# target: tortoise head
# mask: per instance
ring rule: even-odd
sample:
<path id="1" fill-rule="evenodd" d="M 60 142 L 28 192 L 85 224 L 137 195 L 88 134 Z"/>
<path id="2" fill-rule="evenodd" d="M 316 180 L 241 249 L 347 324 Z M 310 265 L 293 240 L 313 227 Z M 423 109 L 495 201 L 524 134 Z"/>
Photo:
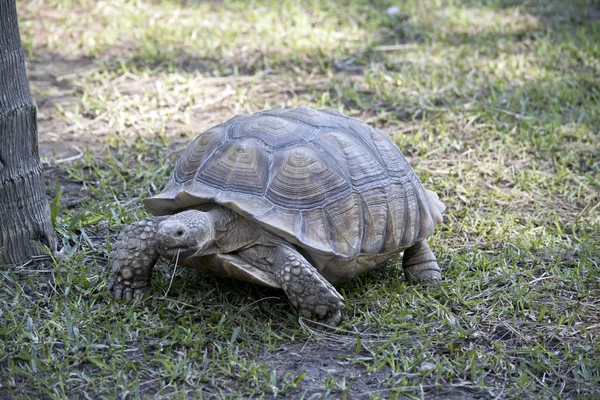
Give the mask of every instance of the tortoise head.
<path id="1" fill-rule="evenodd" d="M 214 224 L 207 214 L 203 212 L 195 210 L 190 210 L 178 213 L 166 219 L 159 224 L 156 234 L 159 253 L 166 257 L 176 256 L 179 252 L 179 257 L 183 258 L 187 258 L 198 255 L 202 255 L 203 250 L 207 249 L 213 242 L 215 237 Z"/>

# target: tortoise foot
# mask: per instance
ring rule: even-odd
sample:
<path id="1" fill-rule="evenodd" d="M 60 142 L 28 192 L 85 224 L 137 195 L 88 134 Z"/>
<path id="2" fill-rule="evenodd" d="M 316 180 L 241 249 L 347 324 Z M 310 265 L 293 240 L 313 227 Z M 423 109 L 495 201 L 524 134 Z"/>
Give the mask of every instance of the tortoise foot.
<path id="1" fill-rule="evenodd" d="M 405 250 L 403 257 L 403 266 L 406 279 L 411 282 L 422 283 L 434 283 L 441 280 L 441 271 L 436 259 L 427 242 L 424 240 Z"/>
<path id="2" fill-rule="evenodd" d="M 156 245 L 155 230 L 162 218 L 153 217 L 145 219 L 130 225 L 120 234 L 115 243 L 109 257 L 112 272 L 106 288 L 112 291 L 114 298 L 123 298 L 128 301 L 141 297 L 149 288 L 153 268 L 159 256 Z"/>
<path id="3" fill-rule="evenodd" d="M 120 282 L 116 282 L 111 288 L 112 293 L 114 298 L 121 299 L 125 299 L 126 301 L 139 300 L 145 293 L 149 291 L 150 287 L 149 285 L 140 287 L 132 287 L 131 282 L 127 281 L 122 281 Z"/>
<path id="4" fill-rule="evenodd" d="M 113 267 L 113 273 L 111 276 L 107 285 L 107 289 L 111 291 L 114 297 L 120 299 L 122 298 L 128 301 L 141 298 L 143 294 L 147 292 L 150 288 L 150 281 L 149 276 L 151 273 L 151 268 L 136 268 L 130 264 L 128 267 L 119 267 L 120 263 L 118 260 L 112 259 Z"/>
<path id="5" fill-rule="evenodd" d="M 344 307 L 343 298 L 337 291 L 307 260 L 294 250 L 287 247 L 280 247 L 278 256 L 275 262 L 275 275 L 282 288 L 286 293 L 290 301 L 303 317 L 336 326 L 340 323 Z"/>
<path id="6" fill-rule="evenodd" d="M 318 314 L 311 312 L 311 310 L 304 309 L 299 309 L 300 314 L 304 317 L 308 319 L 313 321 L 317 321 L 326 325 L 335 327 L 339 325 L 342 319 L 342 314 L 341 310 L 332 310 L 328 311 L 324 317 L 322 317 Z"/>

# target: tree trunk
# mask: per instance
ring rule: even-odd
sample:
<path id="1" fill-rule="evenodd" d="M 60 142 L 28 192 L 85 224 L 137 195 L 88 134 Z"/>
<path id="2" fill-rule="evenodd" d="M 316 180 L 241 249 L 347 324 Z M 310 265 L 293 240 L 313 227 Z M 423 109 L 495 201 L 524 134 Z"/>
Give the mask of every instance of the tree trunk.
<path id="1" fill-rule="evenodd" d="M 7 264 L 25 263 L 32 255 L 43 254 L 41 244 L 55 251 L 56 241 L 50 221 L 50 211 L 42 176 L 42 169 L 38 149 L 36 110 L 32 100 L 26 74 L 24 53 L 21 45 L 16 10 L 16 0 L 0 0 L 0 260 Z"/>

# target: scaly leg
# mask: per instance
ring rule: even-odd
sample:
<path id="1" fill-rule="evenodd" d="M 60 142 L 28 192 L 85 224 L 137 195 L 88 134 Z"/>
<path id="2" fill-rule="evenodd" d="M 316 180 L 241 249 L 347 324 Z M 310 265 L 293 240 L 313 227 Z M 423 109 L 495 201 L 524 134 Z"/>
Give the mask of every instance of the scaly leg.
<path id="1" fill-rule="evenodd" d="M 126 227 L 119 235 L 111 251 L 109 258 L 112 271 L 108 282 L 107 289 L 112 291 L 115 298 L 124 298 L 129 301 L 134 298 L 138 298 L 149 289 L 153 268 L 159 257 L 155 233 L 159 223 L 168 217 L 151 217 L 136 222 Z"/>
<path id="2" fill-rule="evenodd" d="M 406 279 L 412 282 L 422 282 L 426 283 L 435 282 L 441 280 L 441 271 L 436 258 L 429 246 L 426 240 L 417 243 L 404 251 L 403 260 L 403 266 Z"/>
<path id="3" fill-rule="evenodd" d="M 331 284 L 299 253 L 292 248 L 284 245 L 280 245 L 276 248 L 272 270 L 277 280 L 293 305 L 297 308 L 303 317 L 320 320 L 330 325 L 338 325 L 341 319 L 341 312 L 344 308 L 343 298 Z"/>

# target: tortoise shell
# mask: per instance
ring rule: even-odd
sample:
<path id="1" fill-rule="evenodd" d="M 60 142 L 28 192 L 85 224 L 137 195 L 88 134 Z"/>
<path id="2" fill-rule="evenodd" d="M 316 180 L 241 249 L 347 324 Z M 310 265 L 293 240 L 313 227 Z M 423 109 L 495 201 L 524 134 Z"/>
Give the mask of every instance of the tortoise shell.
<path id="1" fill-rule="evenodd" d="M 275 109 L 248 115 L 242 114 L 208 130 L 196 138 L 182 154 L 166 187 L 160 194 L 145 200 L 146 209 L 156 215 L 167 215 L 208 203 L 218 204 L 229 208 L 297 246 L 314 259 L 329 260 L 336 258 L 352 260 L 362 257 L 377 262 L 380 255 L 396 253 L 432 235 L 436 225 L 441 224 L 444 207 L 435 193 L 425 189 L 403 155 L 387 134 L 334 110 L 315 110 L 305 107 L 293 109 Z"/>

